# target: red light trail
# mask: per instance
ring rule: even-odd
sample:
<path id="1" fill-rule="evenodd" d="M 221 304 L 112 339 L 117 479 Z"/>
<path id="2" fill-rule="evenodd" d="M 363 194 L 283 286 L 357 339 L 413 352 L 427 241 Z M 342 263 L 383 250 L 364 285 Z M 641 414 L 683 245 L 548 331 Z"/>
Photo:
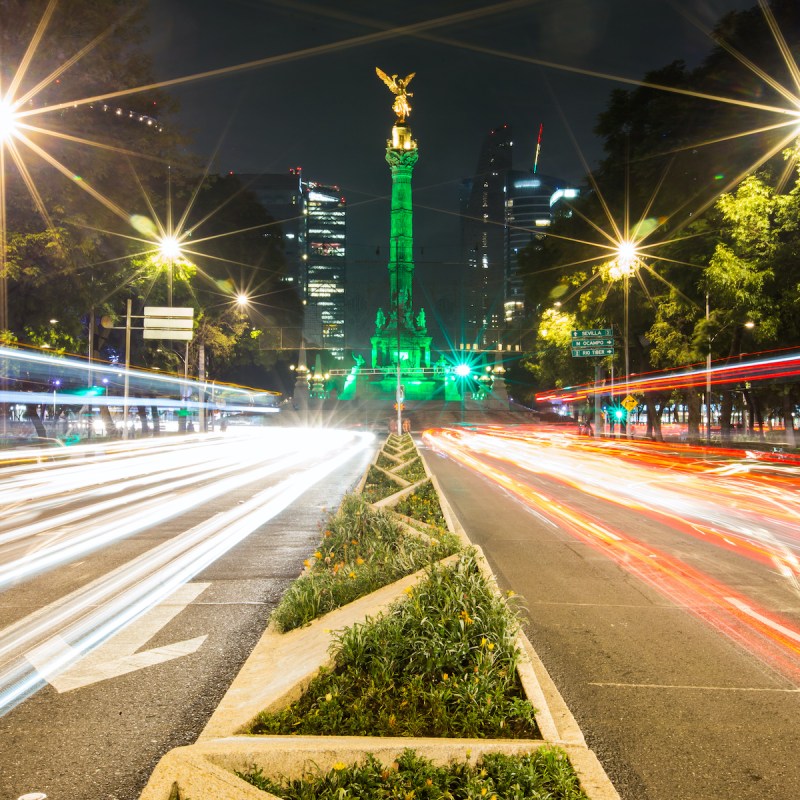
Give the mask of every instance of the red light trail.
<path id="1" fill-rule="evenodd" d="M 610 524 L 602 514 L 586 512 L 584 504 L 567 500 L 578 492 L 634 512 L 678 533 L 767 568 L 778 593 L 788 594 L 787 604 L 796 605 L 800 592 L 800 463 L 768 462 L 746 458 L 744 451 L 730 451 L 715 460 L 699 460 L 701 448 L 673 448 L 663 445 L 599 442 L 538 429 L 493 429 L 488 427 L 471 430 L 435 430 L 426 432 L 425 440 L 430 446 L 499 485 L 557 527 L 599 551 L 676 604 L 697 616 L 797 685 L 800 681 L 800 624 L 764 606 L 763 602 L 689 563 L 691 556 L 669 553 L 666 540 L 662 547 Z"/>

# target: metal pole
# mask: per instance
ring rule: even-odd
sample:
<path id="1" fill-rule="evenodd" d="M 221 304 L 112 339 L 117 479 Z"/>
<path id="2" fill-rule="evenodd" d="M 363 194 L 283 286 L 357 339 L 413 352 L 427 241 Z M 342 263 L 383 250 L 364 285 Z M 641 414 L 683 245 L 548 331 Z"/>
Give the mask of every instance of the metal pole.
<path id="1" fill-rule="evenodd" d="M 184 383 L 181 390 L 181 394 L 183 401 L 183 408 L 186 413 L 184 417 L 185 423 L 185 428 L 184 432 L 188 432 L 189 415 L 188 406 L 189 408 L 190 390 L 188 384 L 189 356 L 189 342 L 187 341 L 185 346 L 184 363 Z"/>
<path id="2" fill-rule="evenodd" d="M 397 298 L 397 365 L 396 388 L 397 424 L 397 435 L 402 437 L 402 400 L 404 400 L 401 379 L 401 340 L 400 327 L 401 311 L 399 291 L 399 287 L 396 282 Z"/>
<path id="3" fill-rule="evenodd" d="M 129 391 L 130 355 L 131 338 L 132 300 L 128 298 L 126 306 L 126 334 L 125 357 L 124 391 L 123 406 L 123 439 L 128 439 L 128 413 Z"/>
<path id="4" fill-rule="evenodd" d="M 706 436 L 707 445 L 711 445 L 711 417 L 712 413 L 711 408 L 711 350 L 712 340 L 709 331 L 708 342 L 708 346 L 706 360 L 706 395 L 705 395 L 707 419 Z M 706 298 L 705 317 L 707 325 L 707 330 L 709 330 L 708 326 L 710 321 L 709 300 L 709 293 L 706 291 Z"/>
<path id="5" fill-rule="evenodd" d="M 205 362 L 204 343 L 198 344 L 198 376 L 199 406 L 198 415 L 199 413 L 199 430 L 205 433 L 206 427 L 206 423 L 205 402 L 206 398 L 205 379 Z"/>
<path id="6" fill-rule="evenodd" d="M 594 408 L 594 437 L 600 437 L 601 413 L 601 406 L 602 398 L 598 392 L 598 388 L 600 380 L 600 363 L 595 363 Z"/>
<path id="7" fill-rule="evenodd" d="M 626 273 L 624 277 L 624 314 L 625 318 L 624 323 L 625 375 L 625 400 L 629 395 L 629 377 L 630 373 L 629 362 L 629 277 Z M 626 409 L 625 425 L 626 431 L 626 437 L 631 438 L 632 433 L 630 421 L 630 416 L 631 412 Z"/>

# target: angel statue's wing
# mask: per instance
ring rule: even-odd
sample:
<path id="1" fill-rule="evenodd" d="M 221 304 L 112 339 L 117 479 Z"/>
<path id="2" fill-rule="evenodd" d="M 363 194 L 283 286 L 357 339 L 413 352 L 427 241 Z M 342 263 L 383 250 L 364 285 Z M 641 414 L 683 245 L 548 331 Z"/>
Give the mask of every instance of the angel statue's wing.
<path id="1" fill-rule="evenodd" d="M 413 72 L 407 76 L 403 82 L 403 86 L 407 87 L 415 75 L 417 73 Z"/>
<path id="2" fill-rule="evenodd" d="M 397 93 L 398 91 L 398 87 L 394 79 L 389 77 L 386 73 L 381 70 L 380 68 L 376 67 L 376 72 L 379 78 L 389 87 L 392 92 Z"/>

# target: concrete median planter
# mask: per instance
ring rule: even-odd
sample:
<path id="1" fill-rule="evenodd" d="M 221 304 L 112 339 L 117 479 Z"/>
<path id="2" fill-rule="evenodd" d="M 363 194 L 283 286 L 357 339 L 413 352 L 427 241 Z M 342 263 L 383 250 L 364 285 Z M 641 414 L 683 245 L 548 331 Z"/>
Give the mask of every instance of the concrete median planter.
<path id="1" fill-rule="evenodd" d="M 565 750 L 585 792 L 591 800 L 620 800 L 594 754 L 587 748 L 581 732 L 526 637 L 520 630 L 516 643 L 520 653 L 518 674 L 524 693 L 535 709 L 535 720 L 543 739 L 450 739 L 331 736 L 260 736 L 244 734 L 260 711 L 281 711 L 300 697 L 321 668 L 332 665 L 330 650 L 334 632 L 378 615 L 394 603 L 407 597 L 406 590 L 425 578 L 424 569 L 331 612 L 305 626 L 283 634 L 268 627 L 195 744 L 172 750 L 159 762 L 141 796 L 141 800 L 262 800 L 271 796 L 234 775 L 258 767 L 269 778 L 298 778 L 313 768 L 328 770 L 336 763 L 359 763 L 369 752 L 389 766 L 408 747 L 438 765 L 478 758 L 485 753 L 525 754 L 549 744 Z M 466 543 L 470 543 L 420 454 L 412 446 L 405 460 L 420 457 L 428 477 L 376 503 L 375 507 L 390 507 L 426 480 L 433 480 L 448 528 Z M 480 550 L 476 548 L 482 572 L 498 593 L 494 577 Z"/>

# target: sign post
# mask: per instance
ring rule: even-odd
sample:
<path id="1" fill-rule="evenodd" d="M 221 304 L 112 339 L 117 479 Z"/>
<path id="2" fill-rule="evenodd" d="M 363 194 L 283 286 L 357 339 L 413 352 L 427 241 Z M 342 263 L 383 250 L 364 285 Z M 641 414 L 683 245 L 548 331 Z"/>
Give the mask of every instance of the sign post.
<path id="1" fill-rule="evenodd" d="M 571 354 L 573 358 L 597 358 L 611 356 L 615 354 L 613 328 L 599 328 L 584 330 L 571 330 Z M 594 407 L 594 436 L 600 436 L 600 398 L 598 394 L 598 387 L 600 375 L 600 365 L 596 361 L 595 368 Z"/>

